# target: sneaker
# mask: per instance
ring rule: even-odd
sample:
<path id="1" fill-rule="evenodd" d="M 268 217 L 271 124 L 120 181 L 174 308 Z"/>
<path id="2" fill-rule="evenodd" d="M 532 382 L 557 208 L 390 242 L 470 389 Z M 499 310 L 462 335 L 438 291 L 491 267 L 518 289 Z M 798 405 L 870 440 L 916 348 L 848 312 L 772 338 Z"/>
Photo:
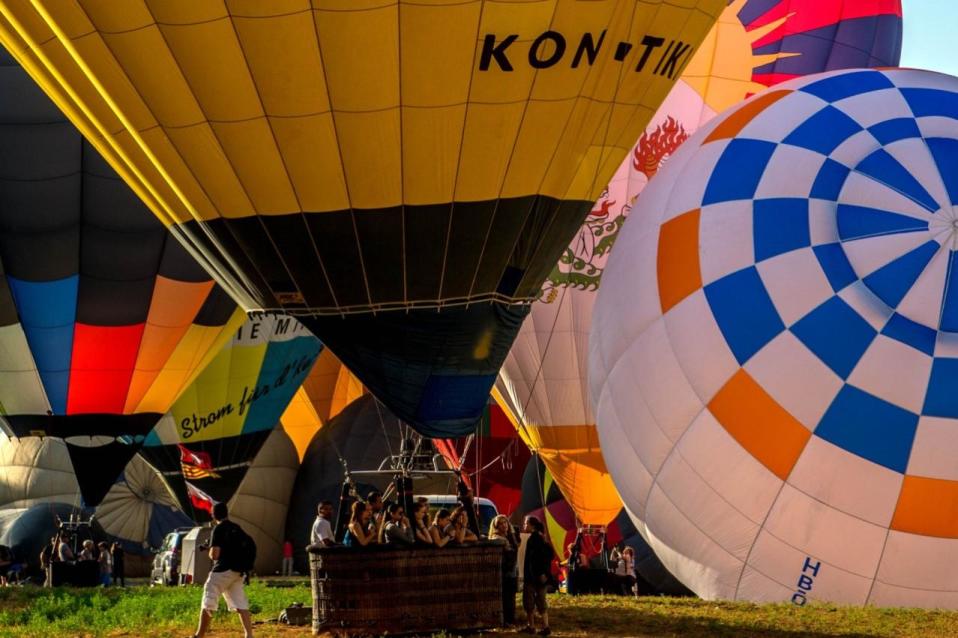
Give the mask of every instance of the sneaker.
<path id="1" fill-rule="evenodd" d="M 540 636 L 549 636 L 551 633 L 551 628 L 548 627 L 544 628 L 536 633 Z"/>

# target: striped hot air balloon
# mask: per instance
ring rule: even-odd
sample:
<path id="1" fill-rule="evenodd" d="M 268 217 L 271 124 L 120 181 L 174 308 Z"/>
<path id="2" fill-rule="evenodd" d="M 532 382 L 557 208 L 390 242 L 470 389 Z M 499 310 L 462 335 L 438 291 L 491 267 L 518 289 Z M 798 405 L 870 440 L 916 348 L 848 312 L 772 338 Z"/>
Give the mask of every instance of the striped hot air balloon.
<path id="1" fill-rule="evenodd" d="M 723 9 L 724 0 L 628 0 L 516 2 L 443 0 L 421 3 L 393 0 L 170 3 L 135 0 L 119 3 L 49 1 L 9 4 L 0 15 L 0 37 L 108 156 L 166 224 L 176 230 L 246 310 L 280 310 L 298 315 L 397 416 L 429 436 L 452 437 L 468 434 L 479 419 L 498 370 L 531 303 L 562 250 Z"/>

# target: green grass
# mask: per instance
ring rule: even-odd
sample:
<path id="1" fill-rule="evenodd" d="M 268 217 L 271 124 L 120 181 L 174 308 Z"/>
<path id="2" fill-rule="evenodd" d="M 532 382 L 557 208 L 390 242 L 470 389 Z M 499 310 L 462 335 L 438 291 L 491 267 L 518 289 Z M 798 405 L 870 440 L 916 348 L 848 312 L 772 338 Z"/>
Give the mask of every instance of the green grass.
<path id="1" fill-rule="evenodd" d="M 188 636 L 195 629 L 201 598 L 201 587 L 170 588 L 150 588 L 146 587 L 78 589 L 68 588 L 45 589 L 25 587 L 0 589 L 0 637 L 11 637 L 124 636 Z M 275 619 L 283 608 L 296 601 L 311 606 L 311 594 L 307 582 L 303 581 L 292 588 L 267 587 L 263 582 L 255 582 L 247 589 L 255 622 Z M 240 626 L 236 615 L 225 612 L 225 604 L 221 603 L 219 611 L 213 621 L 218 634 L 228 629 L 235 635 Z"/>
<path id="2" fill-rule="evenodd" d="M 644 598 L 639 600 L 616 597 L 589 596 L 574 598 L 555 594 L 549 599 L 553 635 L 559 638 L 640 637 L 702 637 L 815 638 L 832 636 L 941 638 L 958 636 L 958 612 L 811 605 L 801 608 L 790 605 L 755 605 L 744 603 L 717 603 L 685 598 Z M 156 588 L 136 587 L 124 589 L 65 589 L 11 588 L 0 590 L 0 637 L 25 638 L 54 636 L 58 638 L 106 636 L 186 637 L 194 630 L 201 594 L 200 588 Z M 271 622 L 290 603 L 297 601 L 309 604 L 311 597 L 308 585 L 302 579 L 294 587 L 278 588 L 257 581 L 247 590 L 252 605 L 257 636 L 270 637 L 311 636 L 309 627 L 287 627 Z M 238 619 L 221 608 L 213 623 L 212 637 L 241 635 Z M 512 634 L 516 632 L 505 630 L 491 634 Z"/>

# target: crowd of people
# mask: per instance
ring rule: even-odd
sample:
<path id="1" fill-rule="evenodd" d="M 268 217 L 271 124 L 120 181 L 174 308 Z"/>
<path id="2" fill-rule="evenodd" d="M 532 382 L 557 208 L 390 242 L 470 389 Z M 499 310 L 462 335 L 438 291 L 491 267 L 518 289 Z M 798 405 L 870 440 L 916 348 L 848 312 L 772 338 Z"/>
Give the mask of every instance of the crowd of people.
<path id="1" fill-rule="evenodd" d="M 96 543 L 90 539 L 83 540 L 78 547 L 74 543 L 74 538 L 68 533 L 62 533 L 52 537 L 42 550 L 39 556 L 40 564 L 45 574 L 44 586 L 53 586 L 53 564 L 58 562 L 73 565 L 96 563 L 99 583 L 103 586 L 117 585 L 125 587 L 125 555 L 122 545 L 118 542 L 108 543 L 103 541 Z"/>
<path id="2" fill-rule="evenodd" d="M 461 546 L 479 542 L 481 538 L 470 528 L 468 511 L 462 504 L 451 510 L 442 508 L 429 517 L 429 503 L 427 497 L 418 497 L 413 504 L 412 518 L 408 517 L 402 505 L 397 503 L 386 504 L 378 491 L 373 491 L 363 500 L 357 500 L 351 505 L 349 520 L 342 542 L 345 547 L 364 547 L 377 544 L 401 547 L 434 547 Z M 550 634 L 548 619 L 546 591 L 557 586 L 551 570 L 555 554 L 545 537 L 544 524 L 533 515 L 525 519 L 522 531 L 529 534 L 524 557 L 522 603 L 527 618 L 525 631 L 545 636 Z M 503 615 L 505 625 L 516 625 L 516 596 L 518 592 L 520 535 L 505 515 L 497 515 L 491 522 L 485 540 L 503 546 L 502 581 Z M 310 544 L 314 547 L 337 545 L 333 521 L 333 503 L 324 500 L 318 506 L 318 513 L 311 530 Z"/>
<path id="3" fill-rule="evenodd" d="M 598 548 L 587 549 L 585 543 L 581 546 L 571 542 L 566 548 L 567 557 L 560 566 L 565 579 L 567 592 L 571 594 L 596 593 L 637 596 L 650 590 L 647 584 L 636 576 L 634 548 L 628 546 L 615 547 L 608 551 L 603 538 Z"/>
<path id="4" fill-rule="evenodd" d="M 440 509 L 429 520 L 429 505 L 427 497 L 418 497 L 414 503 L 411 520 L 400 503 L 385 504 L 381 492 L 373 491 L 363 500 L 357 500 L 351 506 L 348 524 L 341 544 L 348 547 L 363 547 L 375 544 L 401 546 L 426 546 L 443 547 L 449 545 L 462 545 L 477 542 L 480 538 L 470 529 L 467 510 L 461 505 L 452 510 Z M 329 546 L 337 544 L 332 524 L 333 504 L 327 500 L 318 505 L 318 513 L 311 530 L 310 543 L 314 546 Z"/>

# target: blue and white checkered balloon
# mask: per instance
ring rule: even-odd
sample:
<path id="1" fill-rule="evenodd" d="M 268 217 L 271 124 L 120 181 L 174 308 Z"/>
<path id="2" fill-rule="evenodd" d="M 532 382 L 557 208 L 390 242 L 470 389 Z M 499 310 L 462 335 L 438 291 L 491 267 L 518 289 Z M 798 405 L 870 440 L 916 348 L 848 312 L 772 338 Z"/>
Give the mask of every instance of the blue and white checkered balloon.
<path id="1" fill-rule="evenodd" d="M 593 320 L 590 371 L 603 454 L 627 509 L 664 563 L 689 587 L 704 597 L 803 602 L 814 599 L 863 604 L 958 607 L 958 451 L 958 78 L 916 70 L 855 70 L 793 80 L 758 95 L 714 120 L 686 143 L 645 190 L 621 234 L 605 274 Z"/>

